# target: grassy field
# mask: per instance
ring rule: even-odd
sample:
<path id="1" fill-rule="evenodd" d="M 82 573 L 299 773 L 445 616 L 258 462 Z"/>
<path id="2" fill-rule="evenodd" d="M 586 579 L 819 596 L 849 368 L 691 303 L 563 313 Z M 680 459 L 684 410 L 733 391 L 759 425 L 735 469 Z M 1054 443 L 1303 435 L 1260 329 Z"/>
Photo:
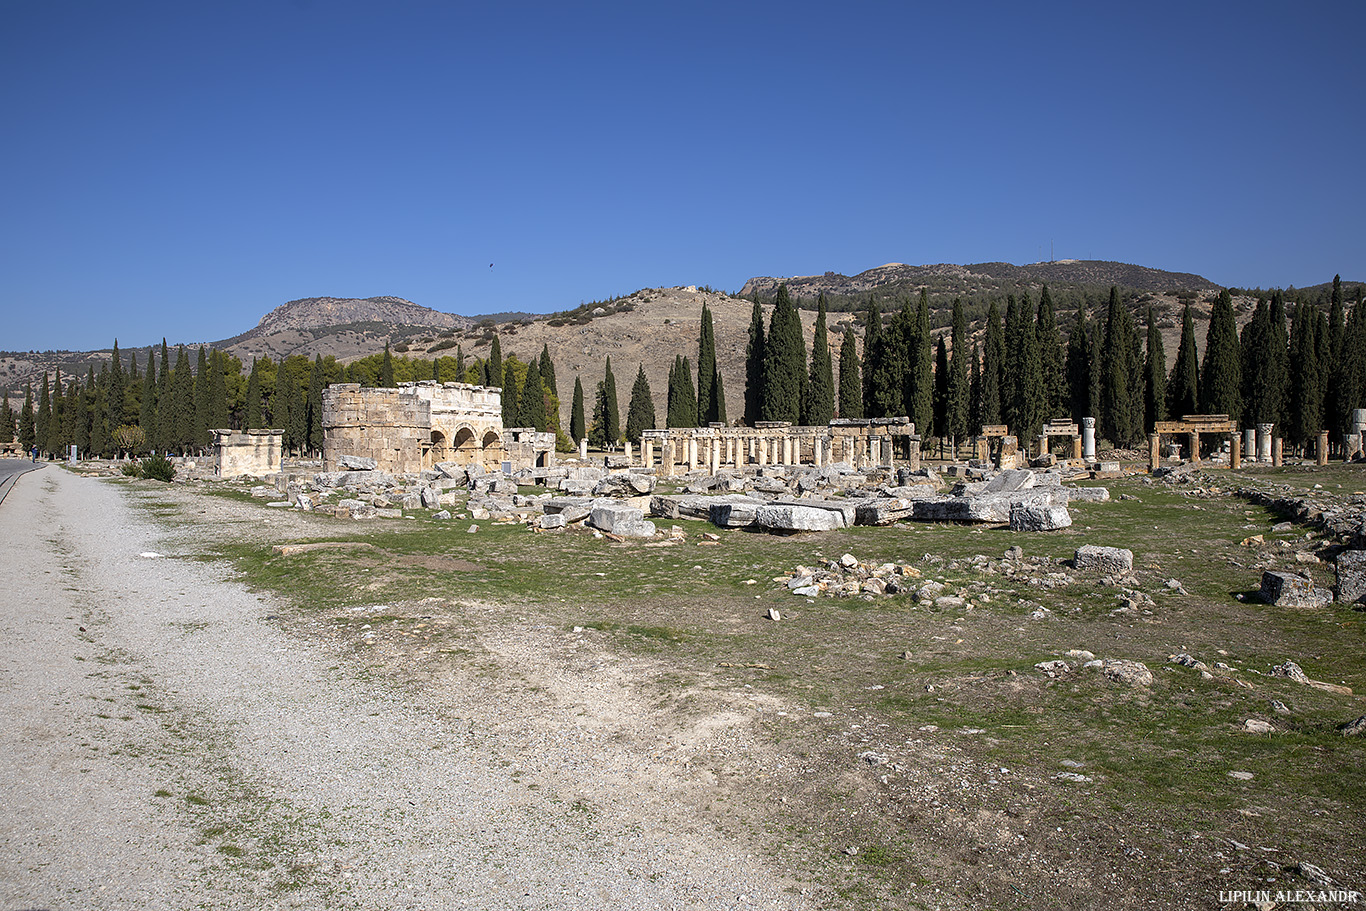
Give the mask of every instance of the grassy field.
<path id="1" fill-rule="evenodd" d="M 534 672 L 506 667 L 486 642 L 524 630 L 544 630 L 545 642 L 588 640 L 596 653 L 632 663 L 634 691 L 656 712 L 640 721 L 700 717 L 722 702 L 748 706 L 753 755 L 718 748 L 688 769 L 710 762 L 719 798 L 699 804 L 721 830 L 746 838 L 818 884 L 830 907 L 1217 907 L 1219 890 L 1316 887 L 1299 863 L 1324 869 L 1341 889 L 1366 887 L 1366 744 L 1336 729 L 1366 712 L 1364 700 L 1269 676 L 1272 667 L 1292 659 L 1312 678 L 1366 693 L 1366 613 L 1349 604 L 1309 610 L 1271 607 L 1252 598 L 1265 568 L 1295 569 L 1331 588 L 1333 566 L 1304 557 L 1330 544 L 1303 527 L 1272 531 L 1281 519 L 1228 494 L 1241 479 L 1216 473 L 1212 487 L 1170 487 L 1136 478 L 1110 482 L 1111 502 L 1073 505 L 1074 527 L 1062 532 L 1033 534 L 950 525 L 908 524 L 782 538 L 734 530 L 704 544 L 710 524 L 680 520 L 681 540 L 613 543 L 584 530 L 535 534 L 522 525 L 431 519 L 356 522 L 302 515 L 285 540 L 367 544 L 286 556 L 273 552 L 278 536 L 213 541 L 205 556 L 233 561 L 245 581 L 291 605 L 282 623 L 327 631 L 367 674 L 419 690 L 450 672 L 524 687 Z M 936 603 L 907 594 L 874 598 L 795 598 L 777 577 L 847 554 L 866 562 L 905 564 L 962 602 Z M 1125 686 L 1088 669 L 1050 677 L 1033 667 L 1071 650 L 1143 662 L 1156 677 L 1151 686 Z M 1130 548 L 1136 571 L 1120 583 L 1074 573 L 1066 562 L 1082 543 Z M 1350 493 L 1366 486 L 1366 472 L 1335 465 L 1320 471 L 1257 472 L 1258 480 Z M 238 509 L 266 511 L 257 500 L 220 490 Z M 1247 719 L 1270 721 L 1274 734 L 1246 733 Z M 552 650 L 544 660 L 569 673 L 577 666 Z M 1169 662 L 1176 653 L 1195 656 L 1206 670 Z M 1018 544 L 1023 561 L 1003 559 Z"/>

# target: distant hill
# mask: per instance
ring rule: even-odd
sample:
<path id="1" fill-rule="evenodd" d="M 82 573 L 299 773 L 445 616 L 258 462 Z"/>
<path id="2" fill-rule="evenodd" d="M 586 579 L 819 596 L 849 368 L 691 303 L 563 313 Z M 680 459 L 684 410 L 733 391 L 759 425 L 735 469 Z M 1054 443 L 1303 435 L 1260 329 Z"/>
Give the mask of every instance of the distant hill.
<path id="1" fill-rule="evenodd" d="M 917 295 L 923 287 L 931 296 L 952 295 L 966 298 L 1014 293 L 1048 284 L 1053 291 L 1108 288 L 1112 285 L 1143 292 L 1172 294 L 1217 291 L 1221 287 L 1200 276 L 1114 262 L 1067 260 L 1018 266 L 1007 263 L 913 265 L 890 263 L 850 276 L 828 271 L 822 275 L 783 277 L 760 276 L 748 279 L 739 296 L 770 299 L 784 282 L 793 298 L 814 300 L 822 291 L 833 304 L 843 304 L 852 299 L 865 299 L 871 291 L 889 299 L 900 294 Z"/>
<path id="2" fill-rule="evenodd" d="M 311 329 L 366 322 L 379 322 L 404 325 L 463 329 L 475 323 L 471 318 L 437 311 L 398 297 L 382 296 L 363 299 L 341 299 L 329 297 L 318 297 L 293 300 L 279 306 L 262 317 L 256 328 L 240 337 L 288 330 Z"/>

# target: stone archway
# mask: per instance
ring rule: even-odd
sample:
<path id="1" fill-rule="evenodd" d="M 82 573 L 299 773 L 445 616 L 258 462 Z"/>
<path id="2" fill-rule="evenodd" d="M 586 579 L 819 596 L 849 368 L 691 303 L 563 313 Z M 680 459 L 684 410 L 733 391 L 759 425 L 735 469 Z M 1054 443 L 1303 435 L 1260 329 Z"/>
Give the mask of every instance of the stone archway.
<path id="1" fill-rule="evenodd" d="M 456 432 L 452 443 L 453 459 L 457 464 L 466 465 L 477 463 L 481 463 L 480 454 L 480 445 L 472 428 L 467 425 L 462 425 Z"/>
<path id="2" fill-rule="evenodd" d="M 448 461 L 450 456 L 446 436 L 441 430 L 432 430 L 431 436 L 424 460 L 424 467 L 429 468 L 441 462 Z"/>
<path id="3" fill-rule="evenodd" d="M 482 463 L 485 470 L 496 471 L 501 469 L 501 463 L 504 457 L 504 451 L 503 441 L 497 432 L 489 429 L 484 435 L 482 441 Z"/>

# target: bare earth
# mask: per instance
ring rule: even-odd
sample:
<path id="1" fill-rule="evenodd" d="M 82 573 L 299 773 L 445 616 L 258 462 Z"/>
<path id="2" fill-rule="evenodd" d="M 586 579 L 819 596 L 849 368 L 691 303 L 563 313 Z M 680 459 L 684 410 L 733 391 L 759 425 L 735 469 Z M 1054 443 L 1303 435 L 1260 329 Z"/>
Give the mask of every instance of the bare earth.
<path id="1" fill-rule="evenodd" d="M 507 683 L 482 689 L 476 679 L 421 700 L 345 657 L 323 637 L 296 635 L 272 620 L 275 604 L 228 579 L 222 566 L 185 558 L 208 532 L 198 524 L 167 533 L 130 506 L 139 489 L 87 479 L 51 467 L 21 477 L 0 510 L 0 718 L 0 908 L 361 908 L 802 908 L 812 899 L 737 838 L 722 835 L 696 808 L 677 757 L 694 749 L 745 750 L 744 714 L 714 711 L 687 729 L 656 728 L 656 742 L 615 737 L 624 720 L 648 712 L 621 682 L 632 670 L 579 655 L 585 674 L 535 673 L 555 641 L 548 631 L 481 643 L 500 666 L 525 668 L 538 696 L 510 702 Z"/>

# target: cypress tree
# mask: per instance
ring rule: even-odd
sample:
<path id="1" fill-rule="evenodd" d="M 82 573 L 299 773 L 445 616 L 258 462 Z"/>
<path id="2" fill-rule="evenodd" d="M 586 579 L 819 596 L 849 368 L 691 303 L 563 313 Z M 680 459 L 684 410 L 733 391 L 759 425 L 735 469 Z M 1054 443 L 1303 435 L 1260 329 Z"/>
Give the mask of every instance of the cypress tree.
<path id="1" fill-rule="evenodd" d="M 806 378 L 805 352 L 800 319 L 784 284 L 779 286 L 765 344 L 763 370 L 763 394 L 761 410 L 764 420 L 800 423 L 802 391 Z"/>
<path id="2" fill-rule="evenodd" d="M 49 443 L 51 416 L 52 412 L 49 385 L 50 380 L 47 372 L 45 371 L 42 378 L 38 408 L 35 420 L 35 427 L 37 444 L 41 452 L 50 454 Z"/>
<path id="3" fill-rule="evenodd" d="M 90 406 L 93 398 L 93 383 L 82 384 L 78 379 L 73 379 L 68 385 L 66 398 L 67 406 L 65 410 L 68 415 L 67 421 L 68 427 L 64 436 L 77 446 L 81 452 L 89 452 L 91 424 Z"/>
<path id="4" fill-rule="evenodd" d="M 490 355 L 487 362 L 488 385 L 497 387 L 502 385 L 504 377 L 503 359 L 499 337 L 495 334 L 492 340 Z"/>
<path id="5" fill-rule="evenodd" d="M 90 403 L 91 420 L 89 438 L 86 450 L 89 457 L 105 457 L 108 453 L 110 441 L 110 429 L 106 418 L 107 406 L 106 383 L 96 383 Z"/>
<path id="6" fill-rule="evenodd" d="M 1164 346 L 1160 330 L 1156 322 L 1153 306 L 1149 305 L 1146 313 L 1147 331 L 1144 394 L 1145 428 L 1148 433 L 1154 432 L 1156 422 L 1166 420 L 1166 363 Z"/>
<path id="7" fill-rule="evenodd" d="M 611 367 L 610 356 L 605 358 L 605 372 L 602 389 L 603 413 L 603 433 L 605 443 L 610 446 L 614 446 L 622 439 L 622 431 L 615 380 Z"/>
<path id="8" fill-rule="evenodd" d="M 862 386 L 856 340 L 851 326 L 845 326 L 841 348 L 839 370 L 839 417 L 849 419 L 861 419 L 863 415 Z"/>
<path id="9" fill-rule="evenodd" d="M 158 423 L 157 401 L 158 381 L 155 358 L 149 353 L 147 369 L 145 376 L 139 411 L 139 425 L 144 432 L 143 450 L 155 446 Z"/>
<path id="10" fill-rule="evenodd" d="M 762 309 L 757 299 L 753 303 L 752 317 L 748 332 L 748 340 L 746 352 L 746 378 L 743 423 L 753 428 L 761 418 L 763 401 L 765 349 L 766 342 Z"/>
<path id="11" fill-rule="evenodd" d="M 379 369 L 378 386 L 386 388 L 391 388 L 395 386 L 394 370 L 389 341 L 386 342 Z"/>
<path id="12" fill-rule="evenodd" d="M 576 445 L 586 436 L 586 424 L 584 394 L 580 378 L 576 375 L 574 391 L 572 395 L 571 408 L 570 435 Z"/>
<path id="13" fill-rule="evenodd" d="M 0 442 L 8 443 L 15 439 L 16 431 L 16 416 L 9 402 L 8 391 L 0 392 Z"/>
<path id="14" fill-rule="evenodd" d="M 1344 385 L 1343 369 L 1346 322 L 1340 276 L 1335 276 L 1327 325 L 1327 357 L 1322 368 L 1325 390 L 1324 397 L 1325 425 L 1331 432 L 1334 439 L 1340 438 L 1346 429 L 1347 416 L 1342 406 Z"/>
<path id="15" fill-rule="evenodd" d="M 211 423 L 210 414 L 210 381 L 207 355 L 205 347 L 201 345 L 198 350 L 197 366 L 194 387 L 194 436 L 192 445 L 199 448 L 208 444 L 208 432 Z"/>
<path id="16" fill-rule="evenodd" d="M 628 410 L 625 431 L 627 440 L 638 443 L 644 430 L 655 428 L 655 410 L 649 385 L 641 362 L 633 385 Z"/>
<path id="17" fill-rule="evenodd" d="M 719 368 L 715 371 L 713 386 L 713 407 L 715 415 L 714 421 L 723 425 L 728 424 L 724 386 L 721 372 Z"/>
<path id="18" fill-rule="evenodd" d="M 157 395 L 157 425 L 155 433 L 155 446 L 163 455 L 168 454 L 176 447 L 175 432 L 176 421 L 175 416 L 175 406 L 171 392 L 172 370 L 170 364 L 168 346 L 164 337 L 161 347 L 161 359 Z"/>
<path id="19" fill-rule="evenodd" d="M 914 422 L 919 432 L 923 433 L 933 425 L 934 405 L 934 379 L 933 375 L 934 353 L 930 327 L 927 291 L 922 287 L 914 316 L 908 327 L 906 346 L 907 379 L 904 402 L 907 416 Z"/>
<path id="20" fill-rule="evenodd" d="M 1100 427 L 1102 435 L 1121 447 L 1131 445 L 1141 439 L 1143 418 L 1142 381 L 1141 362 L 1137 354 L 1137 338 L 1131 315 L 1120 302 L 1117 287 L 1112 286 L 1101 353 L 1102 374 Z"/>
<path id="21" fill-rule="evenodd" d="M 18 437 L 21 450 L 27 454 L 34 448 L 36 440 L 35 414 L 33 400 L 33 395 L 31 383 L 26 383 L 25 390 L 25 399 L 20 411 L 18 426 Z"/>
<path id="22" fill-rule="evenodd" d="M 539 359 L 532 357 L 521 390 L 519 410 L 519 418 L 523 423 L 540 431 L 548 430 L 548 423 L 545 404 L 545 396 L 540 373 Z"/>
<path id="23" fill-rule="evenodd" d="M 996 300 L 992 300 L 989 307 L 981 370 L 981 424 L 986 425 L 1000 424 L 1003 418 L 1002 383 L 1004 376 L 1006 351 L 1004 333 Z"/>
<path id="24" fill-rule="evenodd" d="M 541 383 L 545 391 L 552 396 L 558 396 L 558 390 L 554 366 L 548 348 L 548 344 L 543 344 L 543 349 L 540 357 L 539 368 Z M 558 426 L 558 415 L 554 421 Z"/>
<path id="25" fill-rule="evenodd" d="M 1240 338 L 1240 356 L 1242 391 L 1241 396 L 1243 416 L 1252 424 L 1270 420 L 1271 408 L 1269 391 L 1265 385 L 1271 366 L 1268 354 L 1270 327 L 1270 311 L 1266 300 L 1259 297 L 1252 319 L 1243 327 Z"/>
<path id="26" fill-rule="evenodd" d="M 1266 376 L 1269 404 L 1269 420 L 1279 425 L 1287 424 L 1289 407 L 1288 396 L 1290 382 L 1289 337 L 1287 326 L 1287 315 L 1284 297 L 1280 290 L 1275 290 L 1271 298 L 1269 337 L 1265 342 L 1268 365 Z"/>
<path id="27" fill-rule="evenodd" d="M 680 401 L 679 406 L 679 427 L 699 427 L 699 408 L 695 397 L 689 360 L 683 356 L 679 361 L 679 370 L 678 381 Z"/>
<path id="28" fill-rule="evenodd" d="M 281 364 L 279 375 L 281 381 L 285 382 L 285 393 L 289 406 L 289 421 L 287 434 L 293 449 L 301 452 L 308 446 L 308 418 L 306 408 L 305 390 L 301 381 L 302 377 L 294 364 L 287 361 Z"/>
<path id="29" fill-rule="evenodd" d="M 818 311 L 814 331 L 806 405 L 802 423 L 809 426 L 823 426 L 828 424 L 834 415 L 835 396 L 833 368 L 828 339 L 826 299 L 823 291 L 818 298 Z"/>
<path id="30" fill-rule="evenodd" d="M 320 354 L 316 354 L 310 370 L 308 395 L 306 401 L 307 423 L 307 448 L 314 452 L 321 452 L 324 442 L 324 432 L 322 424 L 322 396 L 325 386 L 324 365 Z"/>
<path id="31" fill-rule="evenodd" d="M 1044 396 L 1044 414 L 1047 419 L 1061 417 L 1067 413 L 1068 403 L 1068 386 L 1064 352 L 1049 289 L 1045 283 L 1042 288 L 1036 319 L 1036 336 L 1040 357 Z"/>
<path id="32" fill-rule="evenodd" d="M 1291 376 L 1290 396 L 1295 406 L 1286 423 L 1286 434 L 1294 445 L 1301 447 L 1315 439 L 1322 425 L 1323 402 L 1318 341 L 1319 313 L 1302 301 L 1296 306 L 1293 330 L 1289 343 L 1289 363 L 1293 365 Z"/>
<path id="33" fill-rule="evenodd" d="M 875 391 L 875 383 L 886 374 L 882 363 L 884 356 L 884 336 L 881 313 L 876 295 L 872 294 L 869 298 L 865 319 L 862 371 L 862 390 L 863 417 L 877 417 L 882 415 L 877 411 Z"/>
<path id="34" fill-rule="evenodd" d="M 1171 372 L 1167 389 L 1168 414 L 1178 418 L 1199 413 L 1199 384 L 1198 363 L 1193 316 L 1190 304 L 1185 303 L 1182 316 L 1182 332 L 1176 361 Z"/>
<path id="35" fill-rule="evenodd" d="M 970 412 L 970 367 L 967 346 L 967 326 L 961 299 L 954 299 L 950 340 L 951 358 L 945 393 L 945 429 L 956 457 L 958 439 L 968 433 Z"/>
<path id="36" fill-rule="evenodd" d="M 186 454 L 199 444 L 196 423 L 195 395 L 194 380 L 187 351 L 183 345 L 179 345 L 176 364 L 172 376 L 171 396 L 173 401 L 174 423 L 171 430 L 172 445 L 182 454 Z"/>
<path id="37" fill-rule="evenodd" d="M 1041 429 L 1044 418 L 1045 398 L 1041 360 L 1035 332 L 1035 313 L 1026 295 L 1017 306 L 1012 299 L 1008 306 L 1008 323 L 1013 323 L 1007 330 L 1006 337 L 1011 350 L 1007 353 L 1007 362 L 1010 366 L 1001 389 L 1006 421 L 1023 446 L 1035 438 Z"/>
<path id="38" fill-rule="evenodd" d="M 124 423 L 125 382 L 117 338 L 114 343 L 107 387 L 106 415 L 110 428 L 116 428 Z"/>
<path id="39" fill-rule="evenodd" d="M 702 310 L 698 349 L 696 400 L 697 423 L 693 426 L 703 426 L 716 418 L 713 401 L 713 388 L 717 371 L 713 319 L 708 306 L 704 303 Z"/>
<path id="40" fill-rule="evenodd" d="M 1221 292 L 1212 309 L 1207 335 L 1204 359 L 1200 369 L 1201 389 L 1200 403 L 1203 413 L 1226 414 L 1236 424 L 1242 417 L 1241 388 L 1241 361 L 1236 323 L 1230 295 L 1226 289 Z"/>
<path id="41" fill-rule="evenodd" d="M 525 426 L 520 411 L 520 390 L 514 365 L 516 361 L 515 355 L 511 355 L 503 361 L 503 371 L 501 383 L 502 393 L 502 417 L 504 428 Z"/>
<path id="42" fill-rule="evenodd" d="M 972 347 L 969 381 L 969 427 L 980 432 L 983 425 L 983 384 L 978 342 L 974 339 Z"/>
<path id="43" fill-rule="evenodd" d="M 941 439 L 940 447 L 942 453 L 943 441 L 948 437 L 948 390 L 950 371 L 946 337 L 941 334 L 937 340 L 935 360 L 934 383 L 935 388 L 934 403 L 934 434 Z"/>
<path id="44" fill-rule="evenodd" d="M 136 351 L 132 351 L 129 356 L 129 369 L 124 381 L 124 399 L 121 419 L 123 424 L 134 424 L 139 422 L 142 387 L 142 382 L 138 367 Z"/>
<path id="45" fill-rule="evenodd" d="M 252 367 L 248 376 L 245 395 L 245 406 L 244 429 L 263 429 L 261 380 L 259 363 L 254 357 Z"/>

